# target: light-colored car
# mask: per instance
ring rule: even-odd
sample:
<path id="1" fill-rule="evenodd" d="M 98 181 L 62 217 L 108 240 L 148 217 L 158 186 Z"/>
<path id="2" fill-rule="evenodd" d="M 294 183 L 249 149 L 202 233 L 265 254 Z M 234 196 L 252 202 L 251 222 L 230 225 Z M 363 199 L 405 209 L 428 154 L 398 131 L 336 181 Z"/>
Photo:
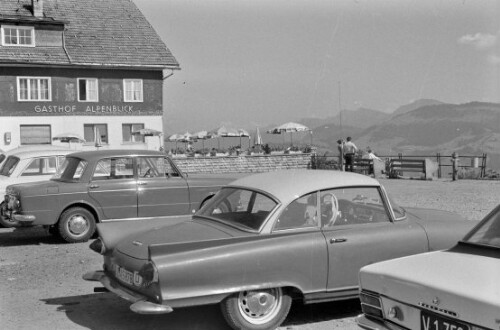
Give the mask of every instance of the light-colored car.
<path id="1" fill-rule="evenodd" d="M 14 184 L 38 182 L 48 180 L 54 175 L 59 167 L 63 162 L 66 155 L 76 151 L 71 149 L 55 148 L 46 148 L 48 149 L 38 148 L 30 149 L 26 148 L 22 148 L 9 153 L 0 168 L 0 190 L 2 197 L 5 193 L 6 186 Z M 7 227 L 13 227 L 13 222 L 6 220 L 0 213 L 0 225 Z M 2 204 L 6 203 L 2 199 Z"/>
<path id="2" fill-rule="evenodd" d="M 453 213 L 435 210 L 413 208 L 406 210 L 390 199 L 378 181 L 363 175 L 336 171 L 308 170 L 286 170 L 252 175 L 235 181 L 224 187 L 196 213 L 191 220 L 169 226 L 143 221 L 140 228 L 114 223 L 98 224 L 99 238 L 91 244 L 92 249 L 104 255 L 104 270 L 88 273 L 83 278 L 99 281 L 108 289 L 133 303 L 131 308 L 134 312 L 148 314 L 168 313 L 177 308 L 196 305 L 220 303 L 224 317 L 233 329 L 275 329 L 286 318 L 293 298 L 305 303 L 313 303 L 358 297 L 357 273 L 362 266 L 378 261 L 450 247 L 474 225 Z"/>
<path id="3" fill-rule="evenodd" d="M 47 144 L 42 144 L 38 145 L 25 145 L 17 147 L 12 149 L 6 150 L 0 150 L 0 167 L 2 166 L 4 161 L 6 160 L 8 156 L 28 151 L 33 151 L 54 150 L 69 149 L 62 146 L 51 145 Z M 75 151 L 77 150 L 72 150 Z"/>
<path id="4" fill-rule="evenodd" d="M 361 291 L 360 297 L 363 314 L 355 320 L 364 329 L 411 329 L 434 330 L 479 330 L 500 328 L 500 206 L 497 206 L 485 219 L 453 247 L 448 250 L 422 254 L 369 265 L 361 269 L 359 279 Z"/>

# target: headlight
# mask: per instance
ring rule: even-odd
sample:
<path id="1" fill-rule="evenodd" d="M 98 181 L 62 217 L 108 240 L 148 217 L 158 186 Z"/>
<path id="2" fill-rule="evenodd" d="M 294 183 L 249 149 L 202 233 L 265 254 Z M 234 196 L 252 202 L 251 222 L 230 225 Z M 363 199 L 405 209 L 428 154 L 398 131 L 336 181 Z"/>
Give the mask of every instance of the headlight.
<path id="1" fill-rule="evenodd" d="M 372 293 L 367 293 L 369 292 L 362 291 L 360 294 L 361 307 L 364 314 L 367 316 L 373 317 L 381 319 L 383 318 L 383 311 L 381 303 L 379 296 Z"/>
<path id="2" fill-rule="evenodd" d="M 154 283 L 158 283 L 159 280 L 158 271 L 156 267 L 153 262 L 150 261 L 142 267 L 139 271 L 139 275 L 142 277 L 143 281 L 143 286 L 148 286 Z"/>

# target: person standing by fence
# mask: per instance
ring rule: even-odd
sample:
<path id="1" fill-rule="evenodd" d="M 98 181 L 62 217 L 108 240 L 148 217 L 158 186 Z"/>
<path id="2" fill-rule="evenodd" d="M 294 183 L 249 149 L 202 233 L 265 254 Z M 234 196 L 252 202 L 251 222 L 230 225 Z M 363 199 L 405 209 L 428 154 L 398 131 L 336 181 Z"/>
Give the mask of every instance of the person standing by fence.
<path id="1" fill-rule="evenodd" d="M 355 153 L 359 150 L 358 149 L 355 144 L 351 141 L 352 139 L 351 137 L 347 137 L 346 141 L 343 146 L 343 150 L 345 161 L 345 170 L 348 171 L 353 172 L 353 165 Z"/>

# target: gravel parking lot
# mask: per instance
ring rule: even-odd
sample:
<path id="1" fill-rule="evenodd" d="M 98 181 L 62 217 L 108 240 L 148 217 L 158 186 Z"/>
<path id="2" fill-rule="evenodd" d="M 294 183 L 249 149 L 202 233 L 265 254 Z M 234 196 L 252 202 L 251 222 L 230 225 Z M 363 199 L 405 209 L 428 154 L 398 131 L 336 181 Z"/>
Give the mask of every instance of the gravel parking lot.
<path id="1" fill-rule="evenodd" d="M 153 316 L 137 315 L 129 310 L 129 303 L 108 293 L 93 293 L 94 283 L 84 281 L 80 278 L 85 272 L 101 268 L 101 257 L 88 248 L 89 243 L 71 244 L 63 244 L 45 233 L 41 228 L 20 230 L 0 228 L 0 235 L 0 323 L 3 330 L 26 329 L 172 329 L 227 329 L 217 306 L 210 306 L 180 309 L 169 315 Z M 454 211 L 469 219 L 479 220 L 498 204 L 500 193 L 500 181 L 481 181 L 465 180 L 453 182 L 449 180 L 420 181 L 416 180 L 395 180 L 381 179 L 382 183 L 397 202 L 404 206 L 417 206 Z M 353 319 L 360 311 L 358 300 L 303 306 L 296 304 L 281 329 L 357 329 Z"/>

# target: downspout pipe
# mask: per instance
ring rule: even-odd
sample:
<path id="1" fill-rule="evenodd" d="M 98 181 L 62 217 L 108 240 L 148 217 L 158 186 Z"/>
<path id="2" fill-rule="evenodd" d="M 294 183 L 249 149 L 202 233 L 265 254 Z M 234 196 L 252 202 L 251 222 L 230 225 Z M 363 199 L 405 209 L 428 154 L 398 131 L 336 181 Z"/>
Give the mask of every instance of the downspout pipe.
<path id="1" fill-rule="evenodd" d="M 66 29 L 64 29 L 62 34 L 63 40 L 62 39 L 63 46 L 63 50 L 64 48 L 65 53 L 67 56 L 70 63 L 72 63 L 72 59 L 67 50 L 65 44 L 65 33 Z"/>

